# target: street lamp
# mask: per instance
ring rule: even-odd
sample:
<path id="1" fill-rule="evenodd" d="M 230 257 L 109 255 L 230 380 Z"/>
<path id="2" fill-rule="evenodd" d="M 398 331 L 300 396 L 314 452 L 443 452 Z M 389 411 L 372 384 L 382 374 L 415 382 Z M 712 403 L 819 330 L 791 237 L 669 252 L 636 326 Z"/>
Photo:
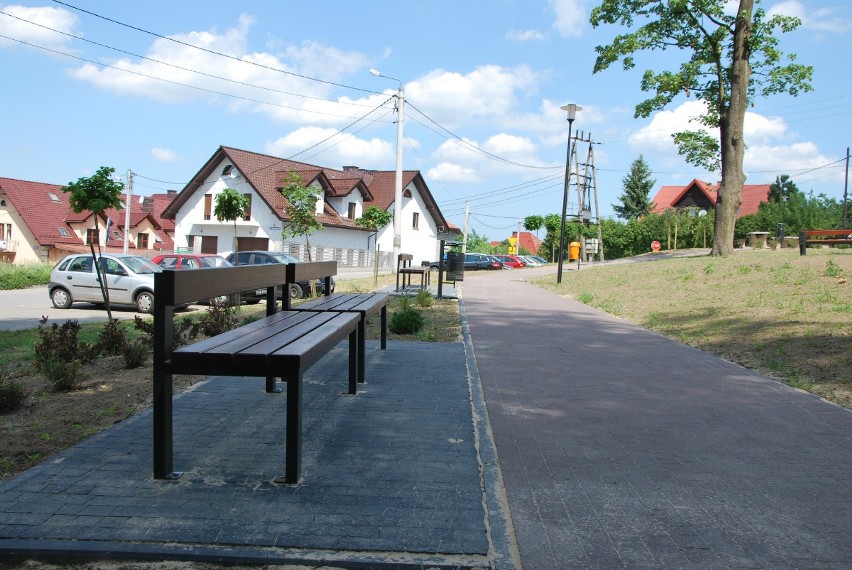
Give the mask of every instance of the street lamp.
<path id="1" fill-rule="evenodd" d="M 561 220 L 560 235 L 558 258 L 557 283 L 561 285 L 563 268 L 565 228 L 565 222 L 567 211 L 567 203 L 569 191 L 570 165 L 572 126 L 577 111 L 583 109 L 575 104 L 569 104 L 561 107 L 561 109 L 567 111 L 567 118 L 569 125 L 569 133 L 567 146 L 566 165 L 564 183 L 564 189 Z"/>
<path id="2" fill-rule="evenodd" d="M 403 135 L 404 109 L 404 90 L 401 80 L 383 74 L 374 68 L 369 69 L 370 75 L 391 79 L 399 83 L 397 99 L 397 138 L 396 161 L 395 190 L 394 198 L 395 204 L 395 210 L 393 218 L 394 239 L 393 240 L 393 250 L 394 262 L 392 263 L 393 271 L 396 272 L 396 263 L 401 252 L 402 212 L 402 157 Z"/>

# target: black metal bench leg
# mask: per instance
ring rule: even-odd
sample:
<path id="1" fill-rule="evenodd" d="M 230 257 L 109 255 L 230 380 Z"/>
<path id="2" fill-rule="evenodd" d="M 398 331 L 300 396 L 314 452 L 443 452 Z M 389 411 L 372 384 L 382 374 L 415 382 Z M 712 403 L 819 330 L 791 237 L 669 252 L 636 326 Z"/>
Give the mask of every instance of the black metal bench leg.
<path id="1" fill-rule="evenodd" d="M 301 475 L 302 443 L 301 439 L 302 431 L 302 374 L 301 369 L 294 377 L 286 379 L 287 386 L 285 464 L 285 473 L 282 483 L 291 484 L 297 484 Z M 282 482 L 280 477 L 275 482 Z"/>
<path id="2" fill-rule="evenodd" d="M 359 353 L 362 349 L 362 342 L 360 332 L 358 329 L 349 334 L 349 394 L 353 395 L 357 395 L 357 382 L 364 382 L 364 378 L 358 376 L 359 368 Z"/>
<path id="3" fill-rule="evenodd" d="M 383 306 L 381 309 L 381 330 L 380 334 L 381 338 L 381 349 L 383 350 L 387 348 L 387 307 Z"/>
<path id="4" fill-rule="evenodd" d="M 357 329 L 358 343 L 357 366 L 357 374 L 358 382 L 363 383 L 365 382 L 365 362 L 366 342 L 365 325 L 366 317 L 362 316 L 358 322 Z"/>
<path id="5" fill-rule="evenodd" d="M 173 391 L 172 374 L 158 373 L 154 376 L 153 399 L 153 433 L 154 479 L 176 479 L 183 473 L 173 472 Z"/>
<path id="6" fill-rule="evenodd" d="M 282 393 L 282 388 L 276 386 L 276 376 L 266 376 L 266 385 L 265 389 L 266 393 Z"/>

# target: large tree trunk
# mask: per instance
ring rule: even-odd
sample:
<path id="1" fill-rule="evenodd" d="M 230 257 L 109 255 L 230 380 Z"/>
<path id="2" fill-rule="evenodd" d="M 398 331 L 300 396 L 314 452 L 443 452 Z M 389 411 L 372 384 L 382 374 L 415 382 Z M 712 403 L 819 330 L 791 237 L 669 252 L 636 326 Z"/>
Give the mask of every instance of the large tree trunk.
<path id="1" fill-rule="evenodd" d="M 748 89 L 751 71 L 749 62 L 752 27 L 752 16 L 754 0 L 741 0 L 734 32 L 734 45 L 730 76 L 730 98 L 726 105 L 720 103 L 720 142 L 722 178 L 717 196 L 713 246 L 710 255 L 718 256 L 731 254 L 733 250 L 736 215 L 742 201 L 742 190 L 746 178 L 743 169 L 743 162 L 745 147 L 743 136 L 745 114 L 748 104 Z"/>

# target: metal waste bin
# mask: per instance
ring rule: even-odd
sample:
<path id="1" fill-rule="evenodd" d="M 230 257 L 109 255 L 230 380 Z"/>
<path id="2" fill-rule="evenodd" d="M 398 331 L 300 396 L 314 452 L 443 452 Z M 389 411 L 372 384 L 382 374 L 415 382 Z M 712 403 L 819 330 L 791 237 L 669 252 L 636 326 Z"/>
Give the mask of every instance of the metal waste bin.
<path id="1" fill-rule="evenodd" d="M 464 277 L 464 253 L 452 253 L 447 253 L 446 262 L 446 281 L 463 281 Z"/>
<path id="2" fill-rule="evenodd" d="M 573 261 L 579 259 L 580 255 L 581 242 L 577 241 L 573 241 L 575 242 L 570 242 L 569 247 L 569 260 Z"/>

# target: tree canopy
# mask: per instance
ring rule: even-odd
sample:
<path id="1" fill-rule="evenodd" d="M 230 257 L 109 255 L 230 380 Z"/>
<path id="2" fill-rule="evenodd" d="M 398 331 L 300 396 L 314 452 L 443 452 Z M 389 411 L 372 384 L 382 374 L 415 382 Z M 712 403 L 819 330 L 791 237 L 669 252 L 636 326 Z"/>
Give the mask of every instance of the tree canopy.
<path id="1" fill-rule="evenodd" d="M 802 24 L 798 18 L 779 15 L 769 17 L 759 5 L 761 0 L 737 0 L 735 13 L 725 10 L 731 3 L 724 0 L 604 0 L 592 11 L 590 21 L 596 27 L 605 24 L 622 26 L 628 30 L 615 37 L 611 44 L 598 46 L 594 72 L 603 71 L 619 60 L 625 70 L 634 69 L 638 52 L 677 49 L 685 56 L 677 70 L 644 71 L 640 85 L 642 90 L 652 94 L 635 107 L 635 117 L 644 118 L 665 107 L 679 96 L 694 97 L 705 104 L 707 112 L 692 119 L 700 128 L 673 134 L 679 153 L 691 164 L 722 173 L 716 208 L 713 255 L 723 255 L 732 252 L 736 214 L 742 200 L 745 114 L 747 108 L 756 98 L 781 93 L 792 95 L 811 90 L 812 67 L 795 63 L 795 54 L 783 57 L 776 34 L 790 32 Z M 711 129 L 718 129 L 718 134 L 711 134 Z"/>
<path id="2" fill-rule="evenodd" d="M 238 244 L 236 220 L 243 216 L 249 204 L 249 199 L 233 188 L 226 188 L 216 196 L 214 210 L 214 214 L 219 221 L 232 221 L 234 226 L 233 247 L 233 252 L 236 253 L 238 249 Z"/>

